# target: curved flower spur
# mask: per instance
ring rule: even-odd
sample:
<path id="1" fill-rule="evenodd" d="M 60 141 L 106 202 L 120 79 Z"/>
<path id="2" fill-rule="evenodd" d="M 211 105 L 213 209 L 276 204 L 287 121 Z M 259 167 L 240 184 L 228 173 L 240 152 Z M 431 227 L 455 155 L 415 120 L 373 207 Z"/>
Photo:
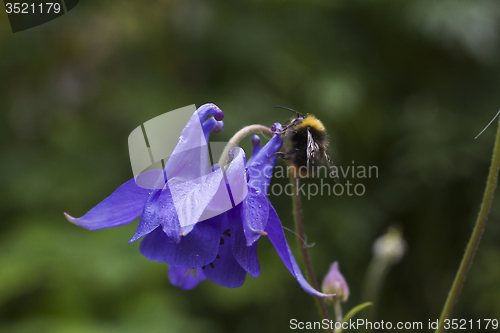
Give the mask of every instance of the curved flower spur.
<path id="1" fill-rule="evenodd" d="M 222 129 L 223 112 L 214 104 L 205 104 L 195 112 L 183 130 L 174 151 L 162 170 L 147 171 L 123 184 L 117 190 L 82 217 L 74 218 L 65 213 L 66 218 L 71 222 L 90 230 L 96 230 L 128 224 L 141 215 L 137 230 L 129 243 L 145 236 L 140 245 L 140 252 L 150 260 L 169 263 L 169 279 L 172 284 L 183 289 L 192 289 L 203 279 L 208 279 L 220 285 L 232 288 L 242 286 L 247 273 L 254 278 L 261 274 L 257 254 L 257 240 L 263 235 L 268 237 L 283 262 L 305 291 L 317 297 L 333 296 L 321 293 L 310 286 L 302 274 L 286 241 L 281 223 L 276 212 L 266 196 L 276 160 L 274 153 L 280 150 L 284 140 L 280 134 L 281 124 L 274 124 L 276 133 L 263 148 L 257 135 L 252 136 L 253 152 L 247 163 L 244 151 L 238 147 L 231 151 L 233 158 L 226 171 L 217 164 L 210 168 L 207 147 L 207 143 L 211 130 L 218 131 Z"/>

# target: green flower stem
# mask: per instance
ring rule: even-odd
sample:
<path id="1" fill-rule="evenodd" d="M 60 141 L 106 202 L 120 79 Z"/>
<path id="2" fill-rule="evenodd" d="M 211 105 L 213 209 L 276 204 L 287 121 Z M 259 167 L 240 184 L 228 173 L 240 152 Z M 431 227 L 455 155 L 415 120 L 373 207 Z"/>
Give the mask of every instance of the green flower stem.
<path id="1" fill-rule="evenodd" d="M 349 311 L 343 319 L 343 322 L 341 323 L 348 322 L 352 318 L 360 311 L 365 308 L 369 306 L 371 306 L 374 304 L 371 302 L 366 302 L 355 307 Z M 336 333 L 340 333 L 344 330 L 343 329 L 341 326 L 339 329 L 334 332 Z"/>
<path id="2" fill-rule="evenodd" d="M 239 142 L 246 136 L 252 133 L 263 133 L 267 134 L 271 136 L 274 134 L 267 126 L 261 125 L 256 124 L 254 125 L 246 126 L 236 133 L 229 141 L 225 147 L 223 152 L 218 162 L 219 165 L 223 168 L 225 168 L 225 164 L 227 163 L 229 151 L 238 145 Z"/>
<path id="3" fill-rule="evenodd" d="M 297 240 L 299 245 L 300 251 L 306 270 L 306 277 L 309 282 L 316 290 L 320 290 L 314 272 L 307 248 L 302 220 L 302 216 L 300 196 L 298 192 L 299 180 L 291 171 L 290 180 L 293 191 L 292 199 L 295 231 L 297 235 Z M 321 317 L 328 320 L 330 322 L 328 311 L 323 298 L 314 297 Z M 333 330 L 326 330 L 333 333 Z"/>
<path id="4" fill-rule="evenodd" d="M 388 261 L 374 255 L 368 267 L 365 277 L 362 295 L 363 295 L 362 299 L 377 304 L 380 296 L 380 291 L 386 276 L 389 271 L 390 265 Z M 367 310 L 366 315 L 366 320 L 374 320 L 376 313 L 375 315 L 376 308 L 372 308 Z M 367 329 L 363 329 L 359 331 L 371 332 L 373 330 Z"/>
<path id="5" fill-rule="evenodd" d="M 339 323 L 341 323 L 343 322 L 343 318 L 342 311 L 341 301 L 337 299 L 337 300 L 334 301 L 334 309 L 336 317 L 336 321 Z"/>
<path id="6" fill-rule="evenodd" d="M 450 319 L 452 311 L 460 293 L 468 271 L 470 267 L 484 230 L 491 205 L 493 199 L 494 191 L 496 187 L 500 162 L 500 124 L 499 124 L 491 163 L 489 173 L 485 190 L 478 217 L 474 229 L 451 288 L 441 314 L 439 321 L 439 326 L 435 333 L 445 333 L 444 324 L 445 319 Z"/>

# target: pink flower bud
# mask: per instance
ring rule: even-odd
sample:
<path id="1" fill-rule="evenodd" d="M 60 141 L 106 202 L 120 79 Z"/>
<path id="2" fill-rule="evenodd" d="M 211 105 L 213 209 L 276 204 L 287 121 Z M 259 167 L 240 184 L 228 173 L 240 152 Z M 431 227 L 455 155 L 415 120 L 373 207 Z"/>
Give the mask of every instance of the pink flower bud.
<path id="1" fill-rule="evenodd" d="M 322 283 L 322 292 L 328 294 L 336 294 L 335 298 L 343 302 L 346 302 L 349 296 L 349 289 L 347 284 L 343 276 L 340 272 L 338 268 L 338 263 L 336 260 L 331 266 L 329 271 L 325 277 Z M 330 300 L 332 301 L 335 299 L 331 296 Z"/>

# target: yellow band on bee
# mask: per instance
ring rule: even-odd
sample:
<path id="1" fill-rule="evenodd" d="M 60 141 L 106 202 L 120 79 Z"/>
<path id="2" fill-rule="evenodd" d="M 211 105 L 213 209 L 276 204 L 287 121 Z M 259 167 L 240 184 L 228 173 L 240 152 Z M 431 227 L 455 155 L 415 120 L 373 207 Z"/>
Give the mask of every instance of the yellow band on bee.
<path id="1" fill-rule="evenodd" d="M 325 130 L 324 126 L 321 121 L 314 116 L 312 115 L 307 115 L 301 123 L 297 125 L 297 128 L 305 127 L 308 126 L 323 131 Z"/>

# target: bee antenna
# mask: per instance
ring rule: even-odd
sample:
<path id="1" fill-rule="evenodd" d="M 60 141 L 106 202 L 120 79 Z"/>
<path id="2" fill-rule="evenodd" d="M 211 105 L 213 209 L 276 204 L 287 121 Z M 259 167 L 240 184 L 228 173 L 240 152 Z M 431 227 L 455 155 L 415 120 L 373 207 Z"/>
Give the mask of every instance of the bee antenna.
<path id="1" fill-rule="evenodd" d="M 296 113 L 297 118 L 301 117 L 305 116 L 304 115 L 290 108 L 282 106 L 276 105 L 275 108 L 280 108 L 288 110 Z"/>

